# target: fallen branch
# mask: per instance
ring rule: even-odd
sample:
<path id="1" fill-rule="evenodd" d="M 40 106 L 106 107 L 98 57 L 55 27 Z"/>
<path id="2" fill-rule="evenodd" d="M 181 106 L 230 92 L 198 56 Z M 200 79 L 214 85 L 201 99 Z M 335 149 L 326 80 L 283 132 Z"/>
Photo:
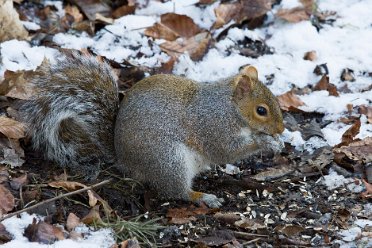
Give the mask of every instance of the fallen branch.
<path id="1" fill-rule="evenodd" d="M 46 200 L 38 203 L 34 205 L 15 212 L 5 215 L 0 219 L 0 221 L 2 221 L 9 218 L 17 215 L 23 212 L 25 212 L 38 207 L 42 205 L 62 198 L 67 197 L 84 192 L 101 186 L 110 182 L 112 181 L 109 179 L 93 185 L 74 191 L 63 194 Z"/>

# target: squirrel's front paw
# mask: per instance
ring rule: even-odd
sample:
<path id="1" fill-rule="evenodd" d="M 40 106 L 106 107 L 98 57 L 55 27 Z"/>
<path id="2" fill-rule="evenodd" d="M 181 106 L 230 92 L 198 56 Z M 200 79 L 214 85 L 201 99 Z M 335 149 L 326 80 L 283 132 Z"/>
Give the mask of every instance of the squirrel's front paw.
<path id="1" fill-rule="evenodd" d="M 221 207 L 223 202 L 224 202 L 223 198 L 216 198 L 218 197 L 212 194 L 208 194 L 200 192 L 192 191 L 189 195 L 192 201 L 200 205 L 201 203 L 205 203 L 208 207 L 213 208 L 219 208 Z"/>

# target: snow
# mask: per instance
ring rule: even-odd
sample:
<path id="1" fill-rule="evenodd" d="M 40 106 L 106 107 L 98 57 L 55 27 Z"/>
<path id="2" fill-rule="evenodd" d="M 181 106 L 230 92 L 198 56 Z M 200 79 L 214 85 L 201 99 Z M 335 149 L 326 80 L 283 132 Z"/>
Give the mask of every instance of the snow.
<path id="1" fill-rule="evenodd" d="M 53 243 L 52 247 L 57 248 L 63 248 L 67 247 L 72 248 L 108 248 L 115 244 L 115 240 L 113 234 L 111 230 L 105 228 L 95 231 L 85 226 L 75 228 L 75 230 L 85 235 L 84 239 L 78 240 L 67 239 L 59 241 Z M 26 213 L 22 213 L 20 217 L 21 218 L 13 217 L 5 220 L 1 222 L 5 227 L 8 232 L 13 236 L 13 240 L 1 245 L 2 248 L 16 248 L 21 247 L 36 248 L 51 247 L 50 245 L 42 244 L 35 242 L 29 242 L 27 238 L 23 234 L 26 227 L 31 224 L 34 218 L 38 220 L 43 220 L 43 217 L 36 216 L 35 214 L 31 215 Z"/>

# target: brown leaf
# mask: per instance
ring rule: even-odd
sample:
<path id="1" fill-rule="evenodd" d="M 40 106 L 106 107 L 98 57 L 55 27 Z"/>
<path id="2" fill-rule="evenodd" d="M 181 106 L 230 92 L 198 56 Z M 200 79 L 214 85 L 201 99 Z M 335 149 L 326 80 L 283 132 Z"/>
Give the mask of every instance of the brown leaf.
<path id="1" fill-rule="evenodd" d="M 326 90 L 330 93 L 328 94 L 334 96 L 339 96 L 336 86 L 330 83 L 329 82 L 329 76 L 327 75 L 323 75 L 319 82 L 314 86 L 314 89 L 315 91 Z"/>
<path id="2" fill-rule="evenodd" d="M 74 213 L 70 213 L 68 216 L 66 223 L 66 229 L 69 231 L 71 231 L 76 227 L 82 223 L 79 217 L 77 217 Z"/>
<path id="3" fill-rule="evenodd" d="M 87 187 L 87 186 L 83 184 L 78 182 L 68 181 L 56 181 L 48 183 L 49 186 L 55 188 L 62 188 L 66 190 L 67 191 L 74 191 L 83 188 Z"/>
<path id="4" fill-rule="evenodd" d="M 306 230 L 302 226 L 296 225 L 287 225 L 285 226 L 277 226 L 274 230 L 282 233 L 289 237 L 295 236 L 296 235 Z"/>
<path id="5" fill-rule="evenodd" d="M 341 74 L 341 80 L 344 81 L 355 81 L 354 71 L 348 68 L 347 68 L 343 69 L 343 70 Z"/>
<path id="6" fill-rule="evenodd" d="M 136 7 L 133 5 L 123 5 L 114 10 L 112 14 L 112 17 L 116 19 L 126 15 L 133 14 L 134 14 L 135 10 Z"/>
<path id="7" fill-rule="evenodd" d="M 277 179 L 292 173 L 294 172 L 294 169 L 290 167 L 287 165 L 278 167 L 272 168 L 270 168 L 257 174 L 252 177 L 253 178 L 258 181 L 270 181 L 274 179 Z"/>
<path id="8" fill-rule="evenodd" d="M 191 38 L 198 34 L 202 31 L 194 22 L 191 18 L 185 15 L 181 15 L 173 13 L 166 13 L 161 16 L 161 23 L 155 23 L 154 26 L 150 27 L 145 30 L 145 35 L 155 38 L 160 39 L 164 39 L 169 41 L 173 41 L 180 37 L 187 39 Z"/>
<path id="9" fill-rule="evenodd" d="M 303 7 L 295 7 L 297 8 L 287 9 L 280 9 L 276 14 L 276 16 L 282 19 L 292 23 L 295 23 L 306 20 L 309 20 L 310 18 L 311 13 L 310 13 Z"/>
<path id="10" fill-rule="evenodd" d="M 162 24 L 175 32 L 181 37 L 186 38 L 190 38 L 196 35 L 202 31 L 194 22 L 193 19 L 185 15 L 181 15 L 173 13 L 167 13 L 162 15 L 161 16 L 161 24 Z"/>
<path id="11" fill-rule="evenodd" d="M 191 59 L 194 60 L 200 60 L 205 54 L 207 50 L 210 43 L 211 37 L 211 36 L 208 32 L 198 33 L 197 35 L 186 40 L 179 39 L 174 41 L 169 41 L 164 43 L 160 45 L 160 48 L 171 56 L 176 58 L 180 56 L 182 54 L 186 52 L 189 54 Z"/>
<path id="12" fill-rule="evenodd" d="M 244 219 L 236 221 L 234 224 L 235 226 L 249 230 L 254 230 L 266 228 L 266 226 L 260 221 L 255 219 L 251 219 L 245 218 Z"/>
<path id="13" fill-rule="evenodd" d="M 228 224 L 233 224 L 237 221 L 241 219 L 241 216 L 235 213 L 223 213 L 219 212 L 214 215 L 214 218 L 218 219 L 220 221 L 224 222 Z"/>
<path id="14" fill-rule="evenodd" d="M 362 114 L 366 115 L 368 122 L 368 123 L 372 124 L 372 106 L 362 105 L 360 106 L 359 107 L 359 113 Z"/>
<path id="15" fill-rule="evenodd" d="M 308 51 L 310 52 L 306 52 L 303 59 L 306 60 L 313 61 L 317 59 L 317 56 L 316 51 Z"/>
<path id="16" fill-rule="evenodd" d="M 366 190 L 366 191 L 361 193 L 362 197 L 365 198 L 372 198 L 372 184 L 368 183 L 366 180 L 362 179 L 363 182 L 365 186 Z"/>
<path id="17" fill-rule="evenodd" d="M 33 94 L 34 96 L 34 89 L 27 79 L 31 78 L 36 73 L 32 71 L 19 71 L 15 72 L 9 71 L 5 71 L 4 75 L 4 79 L 2 83 L 1 81 L 0 88 L 0 95 L 2 95 L 14 98 L 25 100 L 29 99 Z"/>
<path id="18" fill-rule="evenodd" d="M 296 108 L 304 105 L 304 101 L 303 103 L 300 98 L 291 91 L 289 91 L 279 96 L 277 96 L 277 98 L 279 102 L 280 108 L 283 110 L 288 111 L 290 107 L 292 107 Z"/>
<path id="19" fill-rule="evenodd" d="M 352 142 L 347 146 L 335 147 L 333 150 L 334 154 L 340 156 L 340 155 L 344 155 L 350 160 L 357 161 L 361 161 L 365 163 L 369 163 L 372 162 L 372 137 L 366 137 L 365 139 Z"/>
<path id="20" fill-rule="evenodd" d="M 6 137 L 14 139 L 19 139 L 25 137 L 25 129 L 24 124 L 15 120 L 4 116 L 0 116 L 0 132 L 4 134 Z"/>
<path id="21" fill-rule="evenodd" d="M 76 3 L 83 12 L 88 18 L 90 21 L 94 21 L 96 17 L 97 12 L 98 13 L 104 16 L 110 16 L 112 11 L 110 6 L 105 1 L 97 0 L 75 0 L 74 3 Z"/>
<path id="22" fill-rule="evenodd" d="M 78 8 L 78 7 L 74 5 L 69 5 L 69 4 L 63 9 L 65 10 L 65 14 L 67 14 L 73 17 L 74 19 L 74 23 L 77 23 L 83 21 L 83 17 L 84 18 L 82 14 Z"/>
<path id="23" fill-rule="evenodd" d="M 64 235 L 61 229 L 45 222 L 44 221 L 40 221 L 36 224 L 36 219 L 34 219 L 32 224 L 29 225 L 25 230 L 25 231 L 24 235 L 32 242 L 37 242 L 50 245 L 56 241 L 65 239 Z"/>
<path id="24" fill-rule="evenodd" d="M 89 225 L 95 223 L 102 223 L 102 220 L 100 216 L 99 209 L 99 205 L 95 205 L 90 211 L 82 220 L 83 223 Z"/>
<path id="25" fill-rule="evenodd" d="M 15 201 L 14 197 L 9 190 L 2 185 L 0 185 L 0 217 L 7 213 L 13 209 L 15 205 Z"/>
<path id="26" fill-rule="evenodd" d="M 0 8 L 0 21 L 1 25 L 0 32 L 0 43 L 4 41 L 5 41 L 13 39 L 20 39 L 18 40 L 26 39 L 28 35 L 28 33 L 21 22 L 19 18 L 19 16 L 16 10 L 13 6 L 13 1 L 1 1 Z"/>
<path id="27" fill-rule="evenodd" d="M 27 174 L 25 174 L 19 177 L 15 178 L 13 178 L 10 182 L 10 187 L 15 190 L 19 190 L 21 186 L 22 186 L 28 183 L 27 176 Z"/>
<path id="28" fill-rule="evenodd" d="M 342 136 L 342 140 L 340 144 L 336 145 L 335 147 L 347 146 L 348 145 L 354 141 L 354 137 L 359 133 L 360 129 L 361 123 L 360 119 L 357 119 L 353 125 L 347 130 L 345 132 Z"/>
<path id="29" fill-rule="evenodd" d="M 188 207 L 168 209 L 168 210 L 166 217 L 170 218 L 169 223 L 178 224 L 183 224 L 188 223 L 191 221 L 195 221 L 196 219 L 195 215 L 202 215 L 206 214 L 210 212 L 210 209 L 205 207 L 199 207 L 197 208 L 193 206 Z"/>
<path id="30" fill-rule="evenodd" d="M 271 10 L 272 0 L 242 0 L 234 3 L 224 3 L 219 5 L 215 10 L 216 20 L 213 26 L 214 30 L 215 29 L 219 28 L 233 20 L 239 24 L 244 21 L 249 20 L 260 17 L 264 15 Z"/>
<path id="31" fill-rule="evenodd" d="M 0 245 L 1 245 L 10 241 L 13 239 L 12 235 L 6 230 L 5 226 L 1 223 L 0 224 Z"/>
<path id="32" fill-rule="evenodd" d="M 202 247 L 217 247 L 215 246 L 222 247 L 226 244 L 231 242 L 236 239 L 232 231 L 228 230 L 216 230 L 211 234 L 205 237 L 202 237 L 196 240 L 199 243 L 197 244 L 201 244 L 205 245 Z"/>
<path id="33" fill-rule="evenodd" d="M 173 41 L 177 39 L 179 37 L 177 33 L 169 28 L 160 23 L 156 23 L 151 27 L 147 28 L 144 32 L 145 35 L 152 37 L 156 39 L 164 39 L 169 41 Z"/>

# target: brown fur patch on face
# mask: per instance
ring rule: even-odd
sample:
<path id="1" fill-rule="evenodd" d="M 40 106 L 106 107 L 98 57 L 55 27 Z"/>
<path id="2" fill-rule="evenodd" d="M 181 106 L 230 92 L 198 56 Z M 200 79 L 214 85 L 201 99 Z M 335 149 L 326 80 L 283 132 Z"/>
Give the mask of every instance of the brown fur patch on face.
<path id="1" fill-rule="evenodd" d="M 283 118 L 279 105 L 276 98 L 268 88 L 260 81 L 245 75 L 239 75 L 233 79 L 233 100 L 237 105 L 243 118 L 245 119 L 253 131 L 262 132 L 271 135 L 282 133 L 284 129 Z M 259 116 L 255 113 L 257 106 L 268 105 L 267 114 L 265 117 Z"/>

